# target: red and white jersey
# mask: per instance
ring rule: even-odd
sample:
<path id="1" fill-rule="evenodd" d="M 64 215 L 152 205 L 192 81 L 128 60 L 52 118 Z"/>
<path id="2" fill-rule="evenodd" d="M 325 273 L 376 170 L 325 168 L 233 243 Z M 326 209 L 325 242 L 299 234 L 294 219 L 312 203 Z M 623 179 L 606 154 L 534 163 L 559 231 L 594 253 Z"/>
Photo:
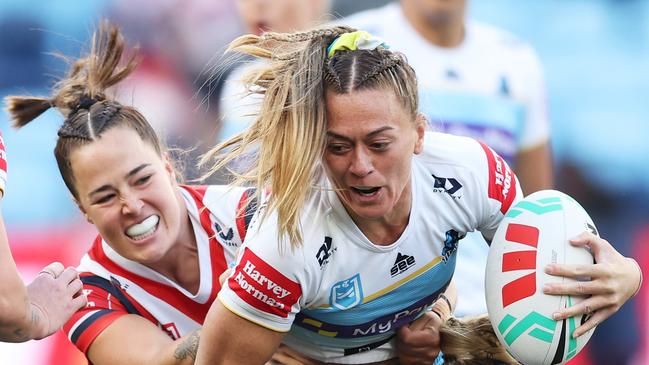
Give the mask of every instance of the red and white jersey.
<path id="1" fill-rule="evenodd" d="M 87 306 L 73 315 L 63 328 L 68 338 L 85 354 L 95 338 L 116 319 L 127 314 L 141 315 L 166 331 L 171 338 L 177 339 L 201 327 L 205 317 L 220 288 L 218 277 L 234 262 L 236 252 L 245 238 L 247 228 L 256 204 L 249 205 L 243 215 L 238 213 L 254 190 L 222 186 L 182 186 L 180 189 L 185 202 L 196 239 L 200 273 L 200 287 L 194 295 L 159 273 L 141 264 L 125 258 L 114 250 L 98 235 L 89 252 L 84 255 L 78 268 L 88 300 Z"/>
<path id="2" fill-rule="evenodd" d="M 226 307 L 241 317 L 273 330 L 287 333 L 283 343 L 306 355 L 320 361 L 351 364 L 376 362 L 396 357 L 394 335 L 397 329 L 417 318 L 448 285 L 454 272 L 458 242 L 468 231 L 479 230 L 490 240 L 508 208 L 522 195 L 514 175 L 502 158 L 486 146 L 472 139 L 439 133 L 426 133 L 423 153 L 414 156 L 412 166 L 412 204 L 408 225 L 398 240 L 388 246 L 374 245 L 353 222 L 337 195 L 325 179 L 321 182 L 325 189 L 314 190 L 301 214 L 303 245 L 292 248 L 285 242 L 279 252 L 276 214 L 270 214 L 263 220 L 255 218 L 234 270 L 218 297 Z"/>

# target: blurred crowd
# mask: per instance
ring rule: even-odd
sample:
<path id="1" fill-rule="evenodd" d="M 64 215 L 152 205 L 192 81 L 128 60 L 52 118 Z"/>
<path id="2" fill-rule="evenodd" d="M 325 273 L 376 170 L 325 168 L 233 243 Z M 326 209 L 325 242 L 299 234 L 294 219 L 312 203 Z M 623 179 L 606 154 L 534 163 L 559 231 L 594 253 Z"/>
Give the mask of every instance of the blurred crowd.
<path id="1" fill-rule="evenodd" d="M 381 6 L 389 1 L 279 0 L 256 1 L 244 0 L 204 0 L 72 1 L 0 0 L 0 97 L 15 93 L 42 94 L 65 70 L 65 56 L 77 56 L 100 18 L 108 18 L 121 26 L 129 43 L 139 46 L 140 66 L 127 84 L 114 91 L 121 99 L 135 105 L 167 140 L 169 147 L 176 147 L 186 180 L 201 176 L 194 164 L 198 155 L 228 133 L 221 122 L 230 106 L 221 97 L 231 75 L 237 75 L 243 61 L 222 55 L 229 41 L 242 33 L 269 30 L 289 31 L 344 17 L 360 10 Z M 537 1 L 475 0 L 469 3 L 469 17 L 497 25 L 523 38 L 535 48 L 543 66 L 548 99 L 552 156 L 556 188 L 573 196 L 589 212 L 601 232 L 622 254 L 635 256 L 648 273 L 649 219 L 649 101 L 649 0 L 549 0 Z M 50 111 L 19 134 L 9 128 L 6 114 L 0 115 L 0 124 L 9 153 L 9 183 L 3 209 L 15 258 L 25 278 L 33 277 L 37 268 L 55 259 L 74 266 L 91 241 L 94 232 L 78 213 L 60 178 L 51 152 L 61 117 Z M 593 364 L 646 364 L 649 358 L 647 290 L 597 329 L 583 361 Z M 46 340 L 18 345 L 0 344 L 4 364 L 82 364 L 86 361 L 59 335 Z M 275 10 L 279 3 L 291 3 L 289 12 Z"/>

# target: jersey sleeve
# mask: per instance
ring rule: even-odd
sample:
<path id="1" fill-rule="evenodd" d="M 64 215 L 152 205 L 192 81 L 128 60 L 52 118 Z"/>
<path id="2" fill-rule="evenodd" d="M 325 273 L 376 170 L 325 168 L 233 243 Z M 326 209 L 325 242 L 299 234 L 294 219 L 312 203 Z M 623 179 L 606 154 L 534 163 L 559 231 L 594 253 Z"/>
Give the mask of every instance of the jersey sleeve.
<path id="1" fill-rule="evenodd" d="M 478 229 L 489 243 L 492 239 L 498 226 L 509 209 L 517 201 L 521 199 L 523 195 L 517 178 L 513 171 L 508 165 L 505 160 L 484 143 L 478 142 L 482 150 L 484 157 L 482 161 L 487 162 L 481 167 L 475 168 L 478 176 L 477 180 L 484 192 L 483 200 L 485 209 L 482 209 L 482 216 L 478 218 Z"/>
<path id="2" fill-rule="evenodd" d="M 304 260 L 301 256 L 303 251 L 298 247 L 294 249 L 288 248 L 280 249 L 277 238 L 276 221 L 269 217 L 261 222 L 253 223 L 247 241 L 240 251 L 237 263 L 218 296 L 223 305 L 237 315 L 261 326 L 279 332 L 287 332 L 300 308 L 303 301 L 303 291 L 304 277 L 301 272 L 304 266 Z"/>
<path id="3" fill-rule="evenodd" d="M 76 312 L 63 327 L 63 330 L 66 334 L 69 340 L 81 351 L 86 355 L 90 346 L 97 336 L 118 318 L 122 316 L 134 312 L 134 308 L 129 309 L 129 302 L 120 301 L 120 292 L 107 280 L 98 276 L 90 275 L 82 275 L 81 279 L 83 283 L 83 292 L 87 297 L 88 301 L 86 307 Z"/>

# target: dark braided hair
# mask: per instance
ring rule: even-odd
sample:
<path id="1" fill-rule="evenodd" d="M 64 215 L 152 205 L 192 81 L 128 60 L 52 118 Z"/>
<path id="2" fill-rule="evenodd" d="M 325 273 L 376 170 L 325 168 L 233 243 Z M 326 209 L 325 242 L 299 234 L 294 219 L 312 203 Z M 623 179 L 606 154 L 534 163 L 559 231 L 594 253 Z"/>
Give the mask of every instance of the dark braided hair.
<path id="1" fill-rule="evenodd" d="M 5 98 L 7 112 L 10 114 L 13 124 L 17 128 L 23 127 L 51 107 L 55 107 L 61 112 L 65 119 L 58 132 L 58 138 L 54 152 L 61 175 L 67 187 L 74 197 L 78 198 L 70 157 L 73 151 L 100 138 L 109 129 L 120 126 L 133 130 L 160 154 L 164 153 L 164 148 L 153 129 L 141 113 L 132 107 L 123 105 L 106 97 L 106 90 L 126 78 L 136 68 L 137 63 L 134 55 L 127 59 L 123 67 L 119 66 L 125 50 L 124 41 L 117 27 L 103 21 L 99 29 L 93 36 L 92 49 L 88 55 L 75 61 L 72 65 L 66 77 L 57 83 L 50 98 L 38 97 L 10 96 Z"/>

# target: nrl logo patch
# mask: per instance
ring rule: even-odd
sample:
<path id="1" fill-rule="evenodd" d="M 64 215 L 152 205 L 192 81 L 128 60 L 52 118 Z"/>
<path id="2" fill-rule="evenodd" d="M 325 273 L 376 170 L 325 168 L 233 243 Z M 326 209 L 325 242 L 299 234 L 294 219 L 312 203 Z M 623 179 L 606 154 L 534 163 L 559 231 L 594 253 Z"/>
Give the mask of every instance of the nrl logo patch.
<path id="1" fill-rule="evenodd" d="M 342 310 L 346 310 L 356 306 L 362 302 L 363 296 L 360 275 L 356 273 L 356 275 L 348 279 L 339 282 L 333 285 L 331 289 L 330 300 L 330 305 L 335 308 Z"/>

